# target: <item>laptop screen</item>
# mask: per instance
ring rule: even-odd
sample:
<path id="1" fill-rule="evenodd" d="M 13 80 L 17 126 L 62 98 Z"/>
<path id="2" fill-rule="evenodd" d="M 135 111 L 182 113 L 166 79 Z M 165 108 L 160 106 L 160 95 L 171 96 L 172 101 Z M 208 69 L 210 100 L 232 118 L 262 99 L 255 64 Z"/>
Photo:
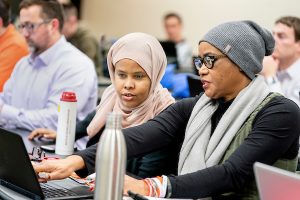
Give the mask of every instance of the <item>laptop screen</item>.
<path id="1" fill-rule="evenodd" d="M 174 42 L 168 41 L 160 41 L 160 43 L 166 55 L 167 59 L 167 63 L 170 64 L 175 64 L 177 69 L 178 67 L 177 55 L 176 44 Z"/>
<path id="2" fill-rule="evenodd" d="M 22 138 L 18 135 L 3 129 L 0 129 L 0 176 L 1 184 L 6 186 L 21 193 L 31 195 L 26 192 L 30 192 L 43 198 L 43 194 L 40 187 L 34 170 L 30 161 L 29 156 L 24 145 Z"/>
<path id="3" fill-rule="evenodd" d="M 261 200 L 300 200 L 300 175 L 295 173 L 294 173 L 261 163 L 255 163 L 254 166 L 255 177 Z"/>

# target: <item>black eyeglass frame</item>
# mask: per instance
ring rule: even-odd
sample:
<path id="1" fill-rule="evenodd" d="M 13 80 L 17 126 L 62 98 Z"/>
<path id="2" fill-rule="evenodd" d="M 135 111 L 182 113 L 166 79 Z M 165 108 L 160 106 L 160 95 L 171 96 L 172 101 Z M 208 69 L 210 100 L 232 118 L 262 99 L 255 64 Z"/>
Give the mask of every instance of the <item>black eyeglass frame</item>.
<path id="1" fill-rule="evenodd" d="M 206 56 L 205 54 L 203 58 L 199 57 L 201 56 L 194 58 L 194 65 L 198 71 L 199 71 L 203 64 L 209 69 L 212 69 L 214 67 L 214 63 L 218 60 L 222 58 L 224 58 L 228 56 L 226 55 L 219 55 L 207 54 Z"/>

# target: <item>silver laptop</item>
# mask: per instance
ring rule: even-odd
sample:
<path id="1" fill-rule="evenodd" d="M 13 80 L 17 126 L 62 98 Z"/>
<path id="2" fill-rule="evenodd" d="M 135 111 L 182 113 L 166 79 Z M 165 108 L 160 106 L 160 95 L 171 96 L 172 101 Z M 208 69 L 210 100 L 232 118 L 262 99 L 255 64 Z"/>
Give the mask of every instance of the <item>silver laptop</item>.
<path id="1" fill-rule="evenodd" d="M 300 175 L 295 173 L 294 173 L 261 163 L 256 162 L 254 165 L 254 169 L 255 177 L 260 197 L 261 200 L 300 200 Z"/>
<path id="2" fill-rule="evenodd" d="M 9 199 L 10 194 L 9 194 L 10 189 L 15 192 L 10 195 L 13 196 L 17 193 L 21 194 L 30 198 L 31 199 L 78 199 L 91 198 L 93 194 L 88 187 L 73 180 L 68 178 L 63 180 L 54 181 L 50 181 L 47 183 L 40 184 L 37 179 L 37 177 L 32 165 L 21 136 L 18 135 L 4 129 L 0 129 L 0 191 L 0 195 L 2 195 L 2 198 Z M 5 192 L 4 188 L 9 188 Z M 13 197 L 10 199 L 14 199 Z"/>

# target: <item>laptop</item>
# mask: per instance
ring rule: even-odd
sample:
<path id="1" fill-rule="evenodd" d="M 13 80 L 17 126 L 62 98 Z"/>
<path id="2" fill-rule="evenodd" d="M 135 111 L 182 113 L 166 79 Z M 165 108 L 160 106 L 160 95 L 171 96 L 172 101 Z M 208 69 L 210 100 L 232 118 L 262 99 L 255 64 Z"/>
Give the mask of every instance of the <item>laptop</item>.
<path id="1" fill-rule="evenodd" d="M 0 190 L 1 188 L 0 195 L 4 195 L 6 199 L 9 199 L 9 190 L 15 191 L 10 195 L 13 196 L 17 194 L 23 195 L 32 199 L 77 199 L 92 198 L 93 192 L 90 191 L 88 186 L 79 183 L 69 178 L 61 180 L 54 181 L 50 181 L 47 183 L 39 183 L 35 172 L 33 168 L 28 154 L 21 136 L 4 129 L 0 129 Z M 9 188 L 6 191 L 2 188 Z M 16 198 L 11 197 L 11 200 Z"/>
<path id="2" fill-rule="evenodd" d="M 256 162 L 254 165 L 254 169 L 255 177 L 260 197 L 261 200 L 300 200 L 300 175 L 295 173 L 294 173 L 261 163 Z"/>
<path id="3" fill-rule="evenodd" d="M 174 42 L 170 41 L 160 41 L 160 43 L 166 55 L 167 59 L 167 64 L 174 64 L 176 65 L 176 69 L 178 69 L 177 52 L 176 48 L 176 44 Z"/>

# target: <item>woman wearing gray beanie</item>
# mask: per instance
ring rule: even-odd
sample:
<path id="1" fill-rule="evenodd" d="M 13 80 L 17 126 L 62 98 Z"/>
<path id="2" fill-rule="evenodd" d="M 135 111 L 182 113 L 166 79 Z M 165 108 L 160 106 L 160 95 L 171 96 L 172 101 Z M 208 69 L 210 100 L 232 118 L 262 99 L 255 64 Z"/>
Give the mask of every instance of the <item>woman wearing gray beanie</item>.
<path id="1" fill-rule="evenodd" d="M 124 193 L 130 190 L 144 195 L 162 197 L 182 198 L 233 199 L 259 199 L 254 179 L 253 164 L 257 161 L 292 171 L 296 169 L 298 149 L 298 140 L 300 129 L 300 112 L 297 105 L 279 94 L 270 93 L 262 77 L 257 74 L 261 71 L 263 57 L 272 53 L 274 46 L 274 41 L 270 32 L 251 21 L 236 21 L 222 24 L 210 30 L 199 43 L 199 56 L 195 61 L 205 92 L 196 97 L 182 100 L 172 105 L 155 118 L 142 125 L 123 130 L 127 145 L 128 158 L 142 155 L 164 147 L 175 141 L 181 149 L 179 153 L 178 176 L 163 176 L 138 180 L 126 175 Z M 43 164 L 36 167 L 36 171 L 42 171 L 50 173 L 51 180 L 57 178 L 57 171 L 68 171 L 61 168 L 69 167 L 83 176 L 94 172 L 96 146 L 93 146 L 62 161 L 57 161 L 58 164 L 64 162 L 64 165 L 43 166 Z M 58 177 L 62 178 L 70 175 L 66 173 Z"/>

